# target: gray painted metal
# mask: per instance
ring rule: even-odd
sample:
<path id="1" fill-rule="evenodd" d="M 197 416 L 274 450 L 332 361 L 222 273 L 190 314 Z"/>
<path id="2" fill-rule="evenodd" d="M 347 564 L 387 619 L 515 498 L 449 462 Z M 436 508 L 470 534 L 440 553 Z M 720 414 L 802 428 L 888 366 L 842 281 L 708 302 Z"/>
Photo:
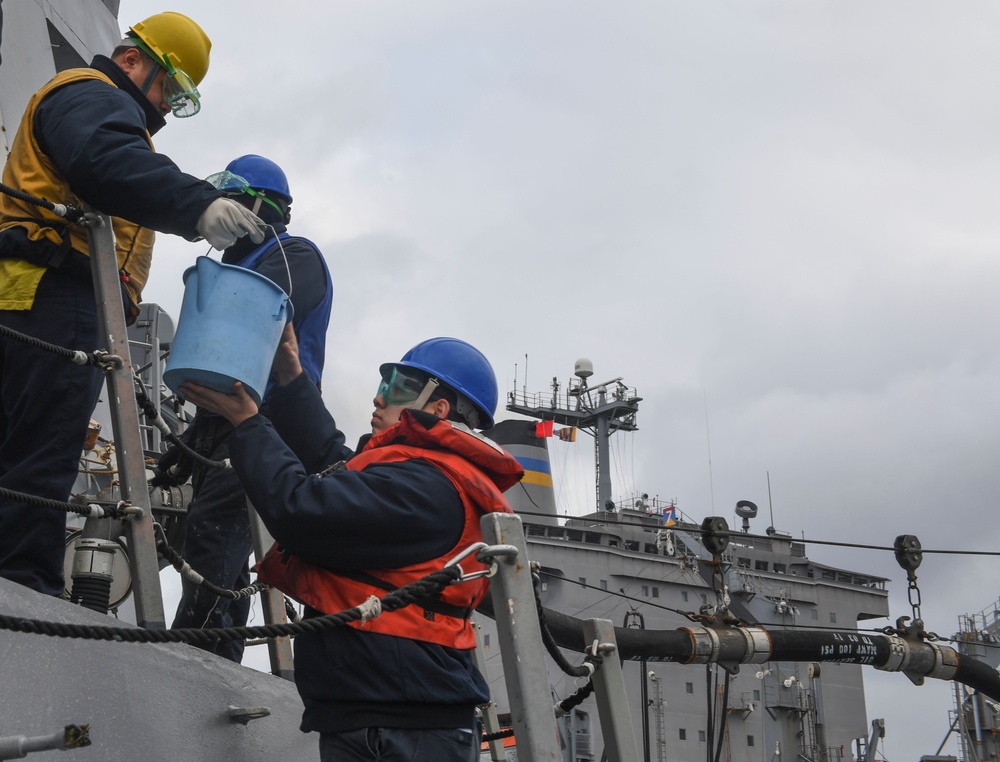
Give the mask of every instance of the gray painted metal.
<path id="1" fill-rule="evenodd" d="M 495 702 L 491 701 L 480 707 L 485 733 L 490 736 L 500 730 Z M 474 651 L 476 667 L 489 684 L 489 677 L 481 639 L 478 634 L 480 627 L 473 621 L 477 634 L 477 644 Z M 491 762 L 505 762 L 507 758 L 506 751 L 500 738 L 488 742 Z"/>
<path id="2" fill-rule="evenodd" d="M 141 627 L 162 628 L 166 626 L 159 577 L 159 565 L 155 541 L 138 412 L 131 369 L 128 336 L 110 218 L 105 215 L 87 215 L 101 223 L 89 225 L 88 235 L 99 323 L 103 328 L 106 350 L 122 360 L 121 364 L 107 374 L 108 399 L 118 459 L 121 499 L 143 510 L 142 516 L 131 516 L 124 524 L 128 538 L 136 621 Z"/>
<path id="3" fill-rule="evenodd" d="M 559 748 L 558 734 L 544 660 L 545 651 L 535 607 L 529 560 L 520 518 L 516 515 L 491 513 L 483 517 L 481 523 L 484 540 L 491 545 L 514 545 L 518 550 L 517 556 L 502 556 L 497 559 L 497 572 L 491 583 L 490 590 L 494 608 L 513 725 L 518 743 L 518 762 L 559 762 L 562 758 Z"/>
<path id="4" fill-rule="evenodd" d="M 272 674 L 294 681 L 293 657 L 290 638 L 286 636 L 268 639 L 268 647 Z M 269 625 L 287 623 L 287 618 L 285 614 L 284 599 L 282 592 L 274 588 L 269 588 L 261 593 L 262 611 L 265 624 Z M 266 552 L 275 542 L 264 525 L 249 499 L 247 499 L 247 508 L 249 515 L 255 557 L 262 560 Z"/>
<path id="5" fill-rule="evenodd" d="M 244 762 L 318 759 L 317 736 L 298 731 L 302 705 L 292 682 L 244 667 L 185 644 L 141 644 L 67 639 L 0 630 L 0 735 L 33 737 L 51 733 L 67 724 L 90 724 L 91 747 L 71 751 L 32 755 L 30 759 L 57 758 L 66 762 L 175 762 L 179 760 L 237 760 Z M 0 578 L 0 611 L 7 615 L 56 622 L 95 625 L 132 626 Z M 230 720 L 230 707 L 269 709 L 270 715 L 244 724 Z"/>
<path id="6" fill-rule="evenodd" d="M 598 652 L 605 658 L 593 677 L 597 705 L 605 742 L 608 762 L 629 762 L 640 759 L 631 723 L 624 678 L 617 652 L 613 623 L 606 619 L 592 619 L 584 621 L 584 633 L 587 640 L 598 646 Z"/>
<path id="7" fill-rule="evenodd" d="M 69 46 L 78 60 L 88 64 L 95 54 L 109 54 L 121 36 L 115 12 L 100 0 L 20 0 L 2 3 L 4 20 L 0 45 L 0 128 L 5 156 L 9 151 L 18 123 L 31 96 L 56 73 L 56 55 L 59 50 L 53 44 Z"/>
<path id="8" fill-rule="evenodd" d="M 667 630 L 692 625 L 682 613 L 716 602 L 708 574 L 712 559 L 701 543 L 698 526 L 679 517 L 676 526 L 664 528 L 661 502 L 640 497 L 618 498 L 616 511 L 601 511 L 553 523 L 549 517 L 535 517 L 542 500 L 517 486 L 505 494 L 515 511 L 522 511 L 529 558 L 542 566 L 542 605 L 581 618 L 606 618 L 621 626 L 628 611 L 641 611 L 647 629 Z M 883 578 L 818 563 L 806 556 L 806 546 L 780 531 L 765 538 L 734 531 L 722 559 L 731 600 L 730 610 L 747 621 L 771 629 L 797 625 L 853 628 L 859 620 L 887 617 L 888 595 Z M 801 735 L 800 715 L 807 710 L 798 681 L 809 681 L 803 664 L 767 661 L 732 676 L 724 759 L 767 759 L 780 743 L 784 755 L 802 754 L 807 761 L 815 751 Z M 649 660 L 644 671 L 639 662 L 622 664 L 637 747 L 642 747 L 642 680 L 654 681 L 667 709 L 653 724 L 650 748 L 665 748 L 665 757 L 673 762 L 704 762 L 707 691 L 704 667 Z M 824 731 L 829 746 L 849 748 L 868 731 L 862 669 L 859 665 L 824 664 L 823 683 L 816 688 L 824 711 Z M 539 473 L 549 473 L 547 440 L 534 437 L 534 421 L 518 421 L 492 430 L 489 435 L 503 446 L 521 458 L 530 443 L 531 466 Z M 557 699 L 571 695 L 579 686 L 547 659 L 549 678 Z M 486 660 L 495 679 L 500 661 L 491 622 L 482 621 Z M 493 683 L 494 698 L 502 713 L 512 702 L 501 681 Z M 540 395 L 528 407 L 548 418 L 556 404 Z M 604 745 L 601 723 L 593 722 L 593 747 L 598 756 Z M 598 713 L 595 697 L 588 698 L 578 709 L 591 714 Z M 579 653 L 565 652 L 571 662 L 579 661 Z M 565 762 L 583 760 L 566 753 Z M 794 676 L 796 681 L 786 688 L 783 681 Z"/>

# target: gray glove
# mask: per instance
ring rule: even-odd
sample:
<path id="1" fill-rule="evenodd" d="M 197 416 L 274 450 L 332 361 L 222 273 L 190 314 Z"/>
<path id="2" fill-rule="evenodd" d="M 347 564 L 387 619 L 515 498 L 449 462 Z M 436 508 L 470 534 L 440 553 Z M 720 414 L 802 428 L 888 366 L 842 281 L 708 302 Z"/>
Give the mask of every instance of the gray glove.
<path id="1" fill-rule="evenodd" d="M 227 198 L 218 198 L 207 207 L 196 224 L 196 230 L 214 249 L 223 250 L 234 244 L 236 240 L 244 235 L 249 235 L 254 244 L 263 241 L 264 222 L 243 206 Z"/>

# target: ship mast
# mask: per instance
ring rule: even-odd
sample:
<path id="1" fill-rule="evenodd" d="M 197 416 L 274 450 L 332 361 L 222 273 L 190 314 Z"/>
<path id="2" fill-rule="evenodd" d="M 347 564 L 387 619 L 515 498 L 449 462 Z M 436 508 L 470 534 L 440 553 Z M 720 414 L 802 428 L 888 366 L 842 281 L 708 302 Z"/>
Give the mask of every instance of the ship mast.
<path id="1" fill-rule="evenodd" d="M 544 421 L 552 421 L 564 426 L 574 426 L 595 438 L 595 489 L 597 510 L 612 510 L 609 444 L 610 436 L 617 431 L 636 431 L 637 427 L 635 421 L 640 399 L 633 388 L 627 387 L 620 376 L 592 386 L 587 381 L 594 374 L 590 359 L 582 358 L 576 361 L 574 372 L 576 379 L 571 379 L 565 396 L 560 396 L 558 380 L 553 378 L 551 396 L 546 399 L 539 395 L 518 394 L 516 390 L 509 394 L 507 410 Z"/>

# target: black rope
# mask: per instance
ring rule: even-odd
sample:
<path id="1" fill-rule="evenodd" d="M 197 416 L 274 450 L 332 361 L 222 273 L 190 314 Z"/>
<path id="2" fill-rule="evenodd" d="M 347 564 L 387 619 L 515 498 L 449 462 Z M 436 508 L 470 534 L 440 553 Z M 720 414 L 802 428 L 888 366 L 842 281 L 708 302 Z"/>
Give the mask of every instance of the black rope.
<path id="1" fill-rule="evenodd" d="M 582 703 L 588 697 L 593 693 L 594 689 L 593 681 L 591 679 L 587 684 L 570 696 L 558 703 L 557 706 L 563 713 L 567 713 L 574 708 Z"/>
<path id="2" fill-rule="evenodd" d="M 714 758 L 714 762 L 719 762 L 721 755 L 725 733 L 727 728 L 729 716 L 728 709 L 731 674 L 726 670 L 724 681 L 724 685 L 721 708 L 721 719 L 719 723 L 719 727 L 718 740 Z"/>
<path id="3" fill-rule="evenodd" d="M 154 523 L 154 532 L 156 536 L 156 546 L 159 553 L 164 558 L 181 574 L 197 585 L 205 588 L 214 595 L 231 600 L 250 598 L 269 587 L 267 584 L 259 581 L 239 590 L 231 590 L 217 585 L 198 574 L 198 579 L 194 580 L 189 577 L 187 570 L 197 573 L 167 541 L 163 528 L 158 523 Z"/>
<path id="4" fill-rule="evenodd" d="M 196 461 L 208 467 L 215 468 L 228 468 L 230 464 L 226 461 L 218 461 L 207 458 L 192 448 L 177 436 L 165 423 L 147 394 L 141 379 L 134 375 L 135 394 L 138 407 L 145 417 L 160 430 L 163 435 L 170 443 L 189 455 Z"/>
<path id="5" fill-rule="evenodd" d="M 74 513 L 86 517 L 99 514 L 92 505 L 82 505 L 50 499 L 11 490 L 4 488 L 0 488 L 0 497 L 22 502 L 35 507 L 48 508 Z M 99 505 L 100 512 L 103 512 L 105 518 L 124 519 L 127 515 L 125 508 L 121 503 L 114 505 Z"/>
<path id="6" fill-rule="evenodd" d="M 545 616 L 539 593 L 540 581 L 539 575 L 533 571 L 532 576 L 535 603 L 543 642 L 549 654 L 564 673 L 572 677 L 588 677 L 593 674 L 593 670 L 585 665 L 575 666 L 571 665 L 562 653 L 548 629 L 545 622 Z M 595 662 L 595 668 L 599 665 L 601 657 L 595 653 L 587 658 Z"/>
<path id="7" fill-rule="evenodd" d="M 86 352 L 79 350 L 73 350 L 43 341 L 39 339 L 4 326 L 0 326 L 0 336 L 17 340 L 29 346 L 47 351 L 72 362 L 78 365 L 91 365 L 102 367 L 107 359 L 107 355 L 101 351 Z"/>
<path id="8" fill-rule="evenodd" d="M 247 627 L 221 628 L 144 629 L 62 623 L 36 620 L 0 614 L 0 629 L 18 632 L 79 639 L 129 642 L 134 643 L 168 643 L 181 642 L 198 645 L 249 639 L 294 636 L 306 633 L 318 633 L 362 619 L 364 615 L 359 606 L 341 612 L 291 623 Z M 422 579 L 391 592 L 381 599 L 382 612 L 395 611 L 418 600 L 439 595 L 444 588 L 460 579 L 462 572 L 456 565 L 432 573 Z"/>
<path id="9" fill-rule="evenodd" d="M 44 208 L 65 219 L 71 223 L 75 223 L 82 219 L 85 213 L 84 211 L 72 206 L 56 204 L 43 198 L 34 196 L 1 183 L 0 184 L 0 192 L 13 198 Z"/>

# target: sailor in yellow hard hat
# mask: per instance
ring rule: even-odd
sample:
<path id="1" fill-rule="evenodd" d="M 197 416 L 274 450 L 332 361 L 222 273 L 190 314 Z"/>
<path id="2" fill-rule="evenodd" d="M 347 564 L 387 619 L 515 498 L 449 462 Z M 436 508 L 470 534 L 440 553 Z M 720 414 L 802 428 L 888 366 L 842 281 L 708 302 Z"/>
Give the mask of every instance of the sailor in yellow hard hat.
<path id="1" fill-rule="evenodd" d="M 0 194 L 0 324 L 65 348 L 89 352 L 101 346 L 86 231 L 48 210 L 22 199 L 24 194 L 80 209 L 85 204 L 111 216 L 126 315 L 134 320 L 149 271 L 155 230 L 194 240 L 202 238 L 221 251 L 244 235 L 262 241 L 262 221 L 211 184 L 181 171 L 167 156 L 153 152 L 151 136 L 164 126 L 166 113 L 189 117 L 201 109 L 198 88 L 208 70 L 211 41 L 198 24 L 180 13 L 164 12 L 134 24 L 110 56 L 97 55 L 89 67 L 62 70 L 29 100 L 3 171 L 2 182 L 22 195 Z M 67 365 L 60 357 L 13 340 L 0 341 L 0 488 L 65 501 L 76 478 L 79 458 L 104 376 L 97 368 Z M 65 516 L 57 511 L 41 510 L 9 497 L 0 498 L 0 575 L 52 595 L 62 595 Z"/>

